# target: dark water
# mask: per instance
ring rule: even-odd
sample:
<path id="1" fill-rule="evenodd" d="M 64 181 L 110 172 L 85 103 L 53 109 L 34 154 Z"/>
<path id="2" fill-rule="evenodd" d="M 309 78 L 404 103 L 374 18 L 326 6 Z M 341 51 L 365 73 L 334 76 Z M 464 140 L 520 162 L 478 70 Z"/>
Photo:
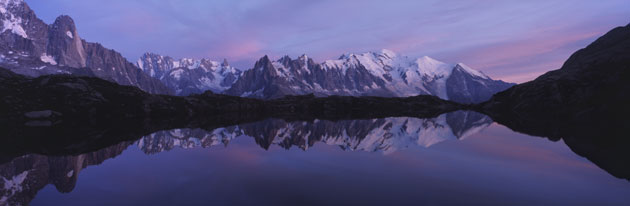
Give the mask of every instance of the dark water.
<path id="1" fill-rule="evenodd" d="M 304 121 L 289 121 L 274 119 L 225 127 L 207 131 L 200 129 L 180 129 L 157 132 L 134 141 L 122 142 L 94 152 L 73 156 L 25 155 L 0 165 L 0 204 L 63 205 L 125 205 L 236 204 L 240 205 L 353 204 L 376 204 L 381 205 L 404 204 L 599 204 L 630 204 L 630 184 L 628 180 L 616 177 L 575 153 L 561 140 L 556 142 L 543 138 L 516 133 L 480 114 L 469 112 L 456 112 L 429 119 L 405 118 L 330 121 L 326 120 Z"/>

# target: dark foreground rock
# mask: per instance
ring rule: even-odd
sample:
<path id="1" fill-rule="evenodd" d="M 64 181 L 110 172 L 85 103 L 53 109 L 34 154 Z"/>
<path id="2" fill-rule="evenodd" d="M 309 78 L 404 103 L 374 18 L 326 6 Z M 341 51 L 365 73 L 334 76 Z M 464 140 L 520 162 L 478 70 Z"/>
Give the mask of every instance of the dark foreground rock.
<path id="1" fill-rule="evenodd" d="M 427 95 L 403 98 L 361 97 L 347 97 L 335 96 L 319 98 L 312 95 L 294 96 L 271 100 L 264 100 L 213 94 L 212 92 L 184 97 L 179 97 L 163 95 L 153 95 L 131 86 L 123 86 L 97 78 L 62 75 L 53 75 L 31 78 L 15 74 L 7 70 L 0 70 L 0 112 L 5 120 L 9 119 L 13 122 L 31 120 L 30 116 L 43 116 L 39 113 L 50 113 L 53 120 L 68 121 L 91 121 L 146 118 L 195 119 L 224 114 L 237 115 L 254 115 L 277 116 L 297 114 L 315 118 L 320 117 L 336 118 L 370 116 L 401 116 L 434 115 L 459 109 L 462 105 Z"/>
<path id="2" fill-rule="evenodd" d="M 85 153 L 91 151 L 126 140 L 130 140 L 156 131 L 175 128 L 207 128 L 260 120 L 271 117 L 295 120 L 327 119 L 331 120 L 371 118 L 400 116 L 415 117 L 434 117 L 440 114 L 461 109 L 463 105 L 426 95 L 403 98 L 359 97 L 317 97 L 313 95 L 293 96 L 271 100 L 265 100 L 214 94 L 210 92 L 184 97 L 161 95 L 153 95 L 131 86 L 123 86 L 94 77 L 80 77 L 65 75 L 52 75 L 32 78 L 16 74 L 0 68 L 0 132 L 4 137 L 0 138 L 0 145 L 11 145 L 0 152 L 9 157 L 30 153 L 49 154 Z M 54 134 L 54 138 L 46 138 Z"/>
<path id="3" fill-rule="evenodd" d="M 630 139 L 626 129 L 630 127 L 630 106 L 630 39 L 630 25 L 613 29 L 587 47 L 576 52 L 565 62 L 561 69 L 548 72 L 532 81 L 515 86 L 505 91 L 498 93 L 489 101 L 478 105 L 478 110 L 490 116 L 494 121 L 507 126 L 515 131 L 548 138 L 555 141 L 562 140 L 576 153 L 587 158 L 616 177 L 630 179 Z"/>
<path id="4" fill-rule="evenodd" d="M 491 116 L 496 120 L 513 121 L 525 121 L 552 129 L 558 127 L 557 123 L 563 123 L 568 125 L 583 124 L 600 124 L 604 126 L 615 124 L 619 132 L 625 132 L 621 130 L 630 123 L 627 118 L 630 114 L 630 76 L 630 25 L 626 26 L 615 28 L 585 48 L 574 53 L 564 64 L 561 69 L 548 72 L 532 81 L 518 85 L 497 94 L 489 101 L 481 105 L 483 111 Z"/>

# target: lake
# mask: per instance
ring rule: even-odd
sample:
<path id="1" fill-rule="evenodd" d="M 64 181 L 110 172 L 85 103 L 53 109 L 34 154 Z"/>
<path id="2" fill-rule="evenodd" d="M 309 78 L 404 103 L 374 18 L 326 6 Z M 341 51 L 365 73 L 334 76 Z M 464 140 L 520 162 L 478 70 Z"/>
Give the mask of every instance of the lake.
<path id="1" fill-rule="evenodd" d="M 0 205 L 174 205 L 197 204 L 228 205 L 367 205 L 516 204 L 560 204 L 564 205 L 587 204 L 630 204 L 630 181 L 616 177 L 585 158 L 578 155 L 562 140 L 556 141 L 515 132 L 478 113 L 459 111 L 426 119 L 399 117 L 353 120 L 329 120 L 293 121 L 278 119 L 270 119 L 217 128 L 210 130 L 185 128 L 160 131 L 80 155 L 52 156 L 33 154 L 22 155 L 0 164 Z"/>

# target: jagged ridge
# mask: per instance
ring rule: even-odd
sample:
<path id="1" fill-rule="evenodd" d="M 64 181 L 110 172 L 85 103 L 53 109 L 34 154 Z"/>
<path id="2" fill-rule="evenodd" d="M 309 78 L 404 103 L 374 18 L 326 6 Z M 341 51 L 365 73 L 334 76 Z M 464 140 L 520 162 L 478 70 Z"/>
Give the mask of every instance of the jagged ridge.
<path id="1" fill-rule="evenodd" d="M 69 16 L 62 15 L 57 18 L 53 24 L 48 25 L 38 18 L 25 2 L 18 0 L 3 0 L 0 4 L 0 20 L 4 21 L 0 26 L 0 66 L 10 69 L 15 72 L 31 76 L 37 76 L 49 74 L 70 74 L 86 76 L 94 76 L 124 85 L 132 85 L 150 93 L 171 94 L 170 90 L 159 81 L 148 76 L 114 50 L 108 49 L 97 43 L 91 43 L 81 39 L 73 21 Z"/>
<path id="2" fill-rule="evenodd" d="M 477 103 L 489 99 L 494 93 L 509 88 L 512 84 L 490 79 L 488 76 L 461 63 L 455 64 L 449 64 L 441 62 L 426 56 L 416 59 L 398 55 L 387 49 L 380 52 L 371 52 L 358 55 L 354 54 L 344 54 L 337 60 L 329 60 L 322 63 L 316 63 L 305 55 L 301 56 L 294 60 L 287 56 L 274 61 L 267 56 L 262 57 L 255 65 L 253 69 L 247 70 L 225 93 L 231 95 L 268 99 L 277 98 L 287 95 L 298 95 L 312 93 L 319 96 L 335 95 L 360 96 L 402 97 L 420 95 L 433 95 L 443 99 L 456 101 L 462 103 Z"/>

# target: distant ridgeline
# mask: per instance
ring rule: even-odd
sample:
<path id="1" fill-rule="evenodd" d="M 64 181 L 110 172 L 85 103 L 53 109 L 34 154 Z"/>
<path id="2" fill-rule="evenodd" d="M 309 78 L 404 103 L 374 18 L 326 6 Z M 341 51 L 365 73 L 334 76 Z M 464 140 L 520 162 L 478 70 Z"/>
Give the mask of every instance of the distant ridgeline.
<path id="1" fill-rule="evenodd" d="M 178 95 L 187 95 L 210 90 L 216 93 L 224 93 L 229 95 L 267 99 L 279 98 L 288 95 L 299 95 L 312 94 L 319 96 L 339 95 L 344 96 L 366 96 L 403 97 L 421 95 L 434 95 L 446 100 L 450 100 L 462 103 L 477 103 L 488 100 L 495 93 L 515 85 L 501 81 L 493 80 L 484 74 L 463 64 L 447 64 L 425 56 L 415 59 L 398 55 L 387 49 L 380 52 L 372 52 L 361 54 L 344 54 L 337 60 L 329 60 L 322 63 L 316 63 L 305 55 L 292 59 L 286 56 L 274 61 L 267 56 L 262 57 L 252 69 L 241 72 L 229 66 L 226 59 L 221 63 L 204 59 L 199 60 L 189 59 L 174 60 L 173 58 L 146 52 L 137 63 L 142 70 L 174 89 Z"/>
<path id="2" fill-rule="evenodd" d="M 67 16 L 59 16 L 52 25 L 47 25 L 21 0 L 5 0 L 0 6 L 1 11 L 0 18 L 4 23 L 0 25 L 0 66 L 20 74 L 34 77 L 50 74 L 68 74 L 97 77 L 124 85 L 131 85 L 153 94 L 174 94 L 184 96 L 209 91 L 237 96 L 267 99 L 278 98 L 288 95 L 297 95 L 314 94 L 318 96 L 336 95 L 356 96 L 406 97 L 420 95 L 434 95 L 443 99 L 463 103 L 479 103 L 487 100 L 495 93 L 515 85 L 501 81 L 493 80 L 484 74 L 463 64 L 448 64 L 426 57 L 414 59 L 396 54 L 389 50 L 359 54 L 345 54 L 338 59 L 317 63 L 304 55 L 294 60 L 286 56 L 275 61 L 270 60 L 267 56 L 260 59 L 252 69 L 243 72 L 229 65 L 226 59 L 221 63 L 205 59 L 197 60 L 187 58 L 176 60 L 170 57 L 147 53 L 134 64 L 128 61 L 118 52 L 108 49 L 97 43 L 91 43 L 81 39 L 72 19 Z"/>
<path id="3" fill-rule="evenodd" d="M 402 56 L 388 50 L 383 50 L 379 52 L 372 52 L 361 54 L 344 54 L 337 60 L 329 60 L 322 63 L 316 63 L 305 55 L 301 56 L 294 60 L 287 56 L 274 61 L 265 56 L 256 63 L 253 69 L 245 71 L 232 87 L 226 90 L 225 93 L 231 95 L 269 99 L 281 97 L 287 95 L 300 95 L 312 93 L 318 96 L 336 95 L 349 96 L 368 96 L 401 97 L 420 95 L 431 95 L 461 103 L 479 103 L 487 100 L 495 93 L 504 90 L 514 85 L 501 81 L 493 80 L 484 74 L 461 63 L 457 64 L 447 64 L 425 56 L 417 59 Z"/>

